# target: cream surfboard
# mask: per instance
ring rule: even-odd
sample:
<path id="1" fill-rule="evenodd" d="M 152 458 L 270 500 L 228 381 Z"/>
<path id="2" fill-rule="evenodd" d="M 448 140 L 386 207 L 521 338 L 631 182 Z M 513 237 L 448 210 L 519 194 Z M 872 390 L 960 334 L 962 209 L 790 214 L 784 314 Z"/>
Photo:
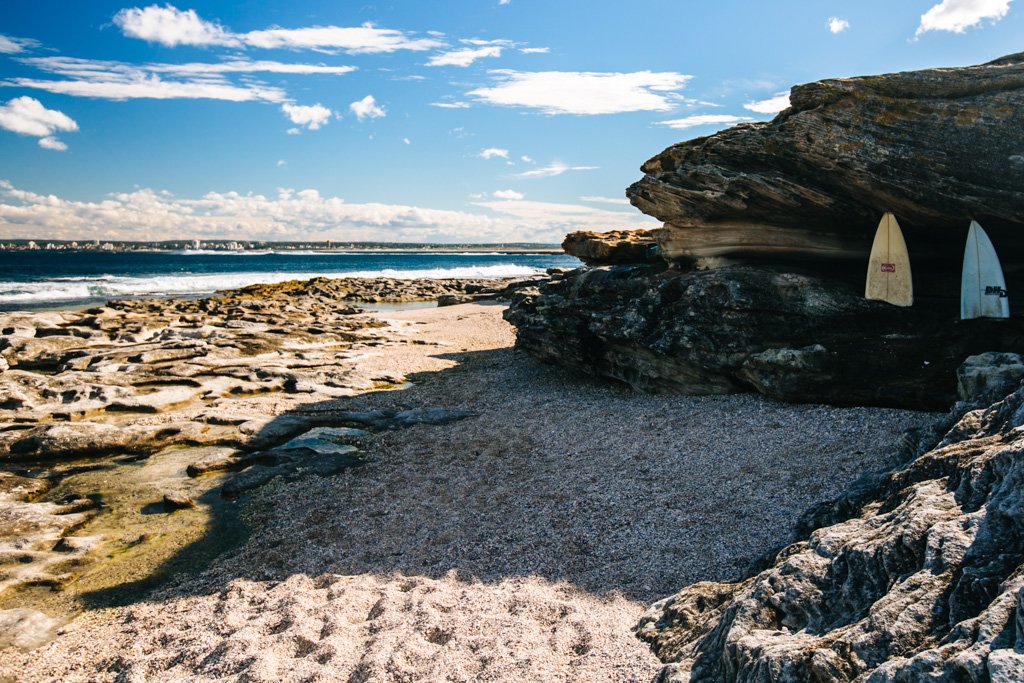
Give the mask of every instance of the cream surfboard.
<path id="1" fill-rule="evenodd" d="M 885 301 L 894 305 L 906 307 L 913 305 L 913 292 L 911 268 L 905 240 L 894 215 L 887 211 L 882 217 L 875 235 L 870 255 L 864 296 L 868 299 Z"/>
<path id="2" fill-rule="evenodd" d="M 986 318 L 1009 318 L 1009 310 L 1006 285 L 1002 269 L 992 242 L 979 224 L 972 220 L 968 234 L 964 254 L 961 295 L 961 319 Z"/>

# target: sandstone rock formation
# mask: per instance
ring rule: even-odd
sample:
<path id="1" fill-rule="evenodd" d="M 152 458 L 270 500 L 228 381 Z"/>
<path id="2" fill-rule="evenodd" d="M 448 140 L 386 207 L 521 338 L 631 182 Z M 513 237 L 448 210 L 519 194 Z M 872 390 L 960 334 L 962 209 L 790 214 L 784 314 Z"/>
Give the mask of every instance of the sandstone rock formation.
<path id="1" fill-rule="evenodd" d="M 625 263 L 658 263 L 662 261 L 654 237 L 652 230 L 614 230 L 606 232 L 576 231 L 566 236 L 561 245 L 567 254 L 577 257 L 588 265 L 607 265 Z"/>
<path id="2" fill-rule="evenodd" d="M 660 682 L 781 683 L 812 681 L 906 682 L 917 681 L 987 681 L 1007 683 L 1024 679 L 1024 460 L 1024 387 L 994 405 L 966 413 L 934 448 L 877 480 L 877 485 L 815 517 L 820 528 L 778 553 L 769 568 L 737 584 L 697 583 L 652 606 L 638 626 L 638 633 L 666 664 Z"/>
<path id="3" fill-rule="evenodd" d="M 634 206 L 666 223 L 656 236 L 667 259 L 686 259 L 733 254 L 795 255 L 816 260 L 841 257 L 863 260 L 870 250 L 871 238 L 883 210 L 893 210 L 903 227 L 915 267 L 932 258 L 953 264 L 960 253 L 971 217 L 984 224 L 1001 254 L 1024 252 L 1024 135 L 1024 56 L 1022 52 L 985 65 L 822 81 L 792 88 L 789 108 L 770 122 L 740 125 L 714 135 L 676 144 L 643 164 L 644 178 L 626 190 Z"/>
<path id="4" fill-rule="evenodd" d="M 639 389 L 713 393 L 754 389 L 783 400 L 945 409 L 956 399 L 955 370 L 969 354 L 1018 351 L 1024 338 L 1024 320 L 959 322 L 958 306 L 963 245 L 971 216 L 989 228 L 1006 270 L 1013 315 L 1024 305 L 1012 292 L 1024 287 L 1024 119 L 1015 113 L 1024 108 L 1024 56 L 1023 52 L 987 65 L 825 81 L 793 88 L 790 107 L 769 123 L 746 124 L 670 147 L 643 165 L 646 176 L 626 191 L 634 206 L 666 222 L 654 235 L 668 268 L 651 265 L 646 250 L 627 264 L 575 272 L 516 296 L 506 318 L 518 327 L 518 346 L 542 359 L 629 383 Z M 867 257 L 880 216 L 885 209 L 895 211 L 903 227 L 913 265 L 916 305 L 903 310 L 862 298 Z M 576 233 L 567 238 L 566 247 L 590 263 L 630 257 L 631 249 L 613 249 L 647 239 L 616 232 L 604 238 Z"/>

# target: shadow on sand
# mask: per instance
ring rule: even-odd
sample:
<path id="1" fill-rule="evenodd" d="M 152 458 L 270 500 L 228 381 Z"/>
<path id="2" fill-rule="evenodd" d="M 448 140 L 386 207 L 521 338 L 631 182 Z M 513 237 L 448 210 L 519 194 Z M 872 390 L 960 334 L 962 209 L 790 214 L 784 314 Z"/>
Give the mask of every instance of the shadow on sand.
<path id="1" fill-rule="evenodd" d="M 436 355 L 457 364 L 447 370 L 410 375 L 413 387 L 309 404 L 278 418 L 267 427 L 280 444 L 311 426 L 358 427 L 372 432 L 358 442 L 364 457 L 359 465 L 349 459 L 333 470 L 302 465 L 227 503 L 220 494 L 247 471 L 230 474 L 197 502 L 214 511 L 208 532 L 140 580 L 80 595 L 85 608 L 109 607 L 220 591 L 234 578 L 281 581 L 295 574 L 455 576 L 466 581 L 498 582 L 510 577 L 537 576 L 552 582 L 565 582 L 596 595 L 618 594 L 646 603 L 698 580 L 735 580 L 769 550 L 785 543 L 800 513 L 814 502 L 833 497 L 865 467 L 879 467 L 889 456 L 884 445 L 904 427 L 925 422 L 928 416 L 901 411 L 851 409 L 844 414 L 863 429 L 854 435 L 845 422 L 823 443 L 821 432 L 795 433 L 789 424 L 834 417 L 830 408 L 775 403 L 754 395 L 693 397 L 645 395 L 546 366 L 511 348 Z M 394 412 L 427 407 L 474 411 L 472 416 L 445 424 L 377 425 L 351 417 L 354 412 Z M 820 488 L 821 477 L 807 476 L 824 468 L 833 470 L 831 491 Z M 277 429 L 285 422 L 301 425 L 282 436 Z"/>

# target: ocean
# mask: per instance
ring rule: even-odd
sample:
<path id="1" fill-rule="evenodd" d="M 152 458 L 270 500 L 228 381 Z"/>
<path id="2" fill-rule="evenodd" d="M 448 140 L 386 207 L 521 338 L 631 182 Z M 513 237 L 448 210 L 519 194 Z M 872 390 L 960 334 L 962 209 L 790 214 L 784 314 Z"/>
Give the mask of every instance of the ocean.
<path id="1" fill-rule="evenodd" d="M 349 252 L 307 251 L 217 251 L 113 252 L 64 250 L 58 251 L 0 251 L 0 310 L 30 310 L 81 307 L 109 299 L 151 296 L 195 296 L 257 283 L 269 283 L 317 277 L 385 277 L 406 279 L 429 278 L 498 278 L 538 274 L 551 267 L 574 268 L 582 264 L 577 258 L 561 254 L 455 251 L 409 252 L 397 251 Z"/>

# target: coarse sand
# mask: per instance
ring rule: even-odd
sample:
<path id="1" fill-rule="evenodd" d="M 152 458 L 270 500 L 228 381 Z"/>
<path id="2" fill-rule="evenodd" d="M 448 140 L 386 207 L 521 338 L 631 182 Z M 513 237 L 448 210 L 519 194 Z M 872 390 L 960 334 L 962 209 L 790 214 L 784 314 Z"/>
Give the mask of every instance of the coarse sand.
<path id="1" fill-rule="evenodd" d="M 513 349 L 514 331 L 501 319 L 501 304 L 470 304 L 443 308 L 378 313 L 404 342 L 373 351 L 358 361 L 374 374 L 409 377 L 414 387 L 319 402 L 296 409 L 309 413 L 329 408 L 438 407 L 473 410 L 476 416 L 446 425 L 421 425 L 372 435 L 363 446 L 370 462 L 338 475 L 273 482 L 253 493 L 246 507 L 253 534 L 241 548 L 227 552 L 202 574 L 181 577 L 140 603 L 86 612 L 65 626 L 56 640 L 34 651 L 0 651 L 0 680 L 84 682 L 231 681 L 333 681 L 374 683 L 420 681 L 650 681 L 660 664 L 630 631 L 647 604 L 700 580 L 736 580 L 766 553 L 790 541 L 794 523 L 808 506 L 837 496 L 862 473 L 892 464 L 900 431 L 933 421 L 933 414 L 887 409 L 780 404 L 752 394 L 721 396 L 646 395 L 546 366 Z"/>

